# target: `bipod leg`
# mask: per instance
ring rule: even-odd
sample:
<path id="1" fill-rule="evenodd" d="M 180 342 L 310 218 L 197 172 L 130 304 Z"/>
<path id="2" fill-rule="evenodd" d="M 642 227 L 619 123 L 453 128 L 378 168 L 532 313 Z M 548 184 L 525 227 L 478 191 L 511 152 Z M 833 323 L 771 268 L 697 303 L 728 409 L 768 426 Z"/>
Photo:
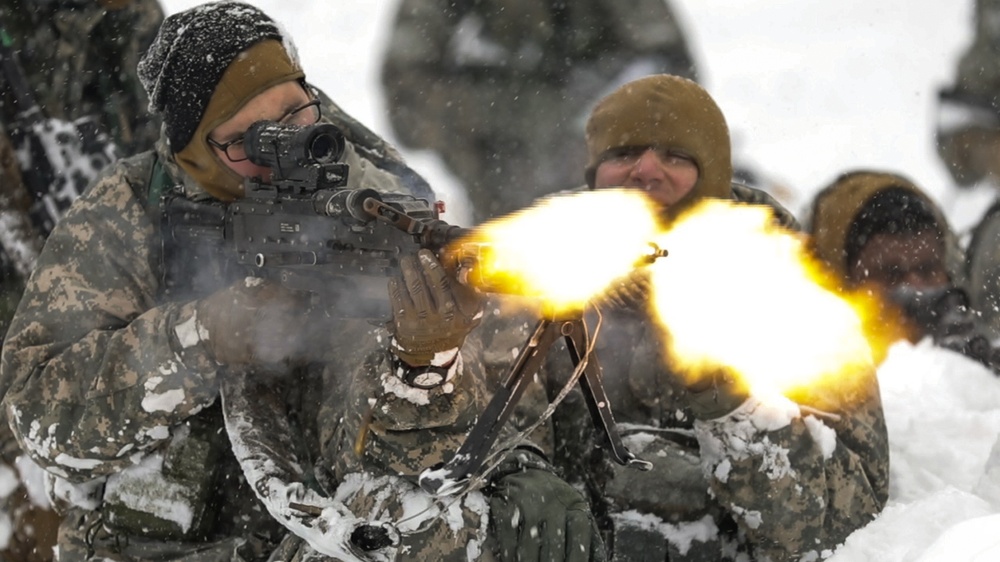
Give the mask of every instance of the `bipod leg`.
<path id="1" fill-rule="evenodd" d="M 621 465 L 645 471 L 652 469 L 652 464 L 637 457 L 629 451 L 622 441 L 617 429 L 610 403 L 602 382 L 602 370 L 595 352 L 585 357 L 586 363 L 583 374 L 579 380 L 584 397 L 596 428 L 604 437 L 614 460 Z M 578 367 L 589 347 L 589 343 L 585 330 L 584 322 L 582 318 L 563 323 L 562 332 L 574 366 Z"/>
<path id="2" fill-rule="evenodd" d="M 473 475 L 480 471 L 503 426 L 513 412 L 524 391 L 541 365 L 551 346 L 561 334 L 560 329 L 562 324 L 542 317 L 502 383 L 502 387 L 497 391 L 455 455 L 440 468 L 426 470 L 418 477 L 421 488 L 433 495 L 446 495 L 456 490 Z"/>

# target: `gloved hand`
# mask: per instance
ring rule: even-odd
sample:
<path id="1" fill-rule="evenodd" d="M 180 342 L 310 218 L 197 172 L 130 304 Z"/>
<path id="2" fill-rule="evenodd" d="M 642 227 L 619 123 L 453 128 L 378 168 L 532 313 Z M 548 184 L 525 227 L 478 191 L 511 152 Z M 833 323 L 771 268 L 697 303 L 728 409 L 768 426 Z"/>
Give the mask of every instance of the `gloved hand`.
<path id="1" fill-rule="evenodd" d="M 739 407 L 748 397 L 748 390 L 737 376 L 722 369 L 714 372 L 703 374 L 695 381 L 686 385 L 689 400 L 688 404 L 692 413 L 697 419 L 706 420 L 716 419 L 726 415 Z"/>
<path id="2" fill-rule="evenodd" d="M 257 278 L 249 277 L 196 302 L 197 319 L 209 336 L 203 339 L 206 349 L 218 363 L 228 365 L 303 363 L 321 356 L 324 347 L 317 340 L 328 330 L 317 320 L 323 313 L 310 311 L 308 294 L 287 289 L 276 283 Z"/>
<path id="3" fill-rule="evenodd" d="M 652 294 L 652 284 L 649 272 L 641 269 L 634 269 L 627 275 L 613 281 L 602 295 L 598 297 L 598 304 L 605 303 L 614 308 L 641 311 L 646 309 Z"/>
<path id="4" fill-rule="evenodd" d="M 606 559 L 604 545 L 587 501 L 578 491 L 552 473 L 538 468 L 528 468 L 499 477 L 493 484 L 490 494 L 490 519 L 491 531 L 496 539 L 499 560 L 524 562 L 545 561 L 571 561 L 578 562 L 601 561 Z"/>
<path id="5" fill-rule="evenodd" d="M 482 317 L 482 299 L 474 289 L 461 284 L 449 274 L 430 250 L 420 250 L 416 256 L 404 256 L 401 260 L 401 274 L 389 280 L 389 295 L 392 312 L 392 319 L 389 328 L 394 338 L 393 351 L 399 359 L 412 366 L 423 366 L 430 365 L 436 353 L 460 348 L 466 337 L 479 323 Z"/>

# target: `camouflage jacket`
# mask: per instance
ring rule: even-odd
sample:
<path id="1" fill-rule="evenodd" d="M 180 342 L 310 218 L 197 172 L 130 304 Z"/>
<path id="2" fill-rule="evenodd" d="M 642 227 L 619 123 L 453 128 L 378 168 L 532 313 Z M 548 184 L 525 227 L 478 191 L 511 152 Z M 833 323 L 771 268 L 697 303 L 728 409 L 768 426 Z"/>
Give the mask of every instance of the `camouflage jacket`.
<path id="1" fill-rule="evenodd" d="M 730 414 L 714 420 L 696 421 L 688 406 L 690 398 L 682 381 L 668 370 L 655 321 L 637 309 L 614 307 L 604 313 L 595 353 L 603 369 L 603 382 L 624 443 L 636 455 L 654 465 L 647 473 L 613 463 L 594 429 L 582 392 L 574 388 L 554 411 L 551 421 L 551 454 L 567 479 L 587 488 L 614 560 L 698 561 L 818 559 L 879 514 L 888 497 L 888 442 L 875 370 L 862 373 L 863 384 L 856 390 L 804 399 L 789 423 L 768 427 L 756 420 L 754 410 L 766 410 L 752 399 Z M 559 394 L 573 368 L 566 349 L 554 347 L 549 354 L 544 376 L 528 392 L 517 421 L 522 427 L 537 419 L 540 409 Z M 497 313 L 483 326 L 491 352 L 485 356 L 499 369 L 530 333 L 530 320 Z M 775 205 L 785 224 L 794 228 L 796 220 L 762 193 L 736 185 L 733 198 L 741 201 Z"/>
<path id="2" fill-rule="evenodd" d="M 67 514 L 61 550 L 65 559 L 251 560 L 262 559 L 284 533 L 251 490 L 226 438 L 218 399 L 222 381 L 244 378 L 267 381 L 296 435 L 295 450 L 274 452 L 299 464 L 298 481 L 312 481 L 310 466 L 320 454 L 319 435 L 323 420 L 343 414 L 340 397 L 326 393 L 328 369 L 261 374 L 232 372 L 213 363 L 200 343 L 182 340 L 176 328 L 192 320 L 197 294 L 178 300 L 164 296 L 164 268 L 157 212 L 152 213 L 145 199 L 156 159 L 192 201 L 208 196 L 172 162 L 161 143 L 158 149 L 116 162 L 78 199 L 47 241 L 11 326 L 0 363 L 0 392 L 4 392 L 4 406 L 20 446 L 55 478 L 54 490 Z M 350 143 L 343 159 L 350 167 L 348 187 L 406 192 L 416 185 L 428 188 L 389 146 L 329 104 L 323 114 L 343 127 Z M 149 490 L 148 473 L 162 474 L 158 485 L 170 505 L 189 506 L 189 517 L 164 516 L 154 525 L 135 512 L 151 503 L 125 501 L 134 490 Z M 340 344 L 357 349 L 379 343 L 360 332 L 344 336 Z M 202 286 L 203 295 L 232 281 L 219 277 L 216 287 Z M 331 354 L 340 348 L 331 341 Z M 116 497 L 114 509 L 107 499 Z"/>
<path id="3" fill-rule="evenodd" d="M 13 41 L 14 48 L 38 102 L 49 117 L 72 121 L 85 116 L 93 116 L 116 141 L 125 155 L 151 149 L 159 136 L 159 119 L 149 113 L 147 97 L 135 74 L 138 61 L 155 36 L 163 19 L 163 11 L 158 0 L 132 0 L 120 9 L 104 9 L 97 0 L 80 1 L 66 0 L 39 2 L 27 0 L 11 0 L 0 5 L 0 20 Z M 4 97 L 0 117 L 8 126 L 15 115 L 11 97 Z"/>

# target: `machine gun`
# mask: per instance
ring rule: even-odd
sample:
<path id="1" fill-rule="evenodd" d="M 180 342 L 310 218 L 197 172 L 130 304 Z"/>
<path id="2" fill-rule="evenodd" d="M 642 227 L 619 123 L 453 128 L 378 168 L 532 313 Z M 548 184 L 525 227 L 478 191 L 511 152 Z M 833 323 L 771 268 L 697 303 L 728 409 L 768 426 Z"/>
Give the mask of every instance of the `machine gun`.
<path id="1" fill-rule="evenodd" d="M 429 202 L 407 194 L 383 192 L 368 188 L 347 189 L 348 166 L 341 161 L 346 145 L 342 132 L 333 124 L 321 123 L 305 127 L 262 121 L 251 126 L 244 138 L 247 155 L 252 162 L 270 169 L 270 178 L 253 177 L 245 181 L 245 197 L 229 204 L 193 202 L 176 193 L 168 195 L 163 204 L 165 254 L 169 255 L 174 248 L 208 248 L 208 258 L 246 275 L 270 279 L 289 288 L 331 297 L 322 301 L 344 305 L 330 310 L 331 314 L 369 318 L 386 318 L 388 312 L 384 278 L 398 269 L 401 256 L 424 247 L 436 251 L 470 231 L 438 219 L 438 209 Z"/>
<path id="2" fill-rule="evenodd" d="M 345 143 L 337 127 L 325 124 L 303 127 L 258 123 L 251 127 L 244 139 L 249 159 L 273 170 L 269 185 L 255 179 L 247 183 L 247 198 L 230 204 L 226 220 L 227 234 L 234 241 L 239 263 L 278 273 L 279 281 L 292 288 L 318 292 L 329 284 L 329 275 L 315 275 L 315 270 L 349 276 L 390 274 L 398 265 L 398 257 L 419 247 L 437 250 L 472 233 L 469 229 L 455 227 L 437 219 L 436 213 L 426 202 L 407 195 L 379 193 L 371 189 L 344 190 L 348 169 L 340 162 Z M 646 470 L 650 465 L 631 454 L 621 441 L 602 382 L 599 360 L 590 352 L 591 346 L 581 313 L 566 315 L 543 314 L 510 371 L 459 451 L 442 469 L 421 475 L 420 485 L 431 494 L 447 494 L 451 485 L 461 483 L 479 472 L 501 430 L 554 343 L 561 338 L 566 342 L 574 366 L 583 369 L 579 380 L 593 420 L 616 462 Z M 476 270 L 477 253 L 474 244 L 470 251 L 456 251 L 454 258 L 464 267 L 464 276 Z M 666 254 L 656 248 L 648 261 Z"/>
<path id="3" fill-rule="evenodd" d="M 401 256 L 424 247 L 438 252 L 473 232 L 438 220 L 437 210 L 426 201 L 409 195 L 347 188 L 348 166 L 340 162 L 346 146 L 342 133 L 333 125 L 322 123 L 304 127 L 259 121 L 250 127 L 244 138 L 248 159 L 271 170 L 270 178 L 247 179 L 245 197 L 229 204 L 196 203 L 181 197 L 167 197 L 164 202 L 164 240 L 213 247 L 212 254 L 230 256 L 235 265 L 255 276 L 272 279 L 290 288 L 321 294 L 342 288 L 334 280 L 386 276 L 397 270 Z M 601 379 L 601 366 L 592 352 L 582 313 L 565 316 L 543 315 L 515 363 L 458 452 L 444 467 L 421 474 L 420 485 L 435 496 L 452 493 L 481 469 L 501 430 L 552 346 L 560 337 L 566 341 L 592 416 L 617 462 L 648 471 L 650 464 L 635 457 L 621 441 Z M 367 525 L 358 528 L 352 540 L 364 550 L 376 550 L 392 543 L 384 529 Z M 475 255 L 458 251 L 454 257 L 459 266 L 475 267 Z M 365 316 L 381 313 L 376 309 L 364 309 Z M 310 506 L 298 506 L 300 510 L 310 512 Z M 385 293 L 385 284 L 379 284 L 380 293 Z"/>

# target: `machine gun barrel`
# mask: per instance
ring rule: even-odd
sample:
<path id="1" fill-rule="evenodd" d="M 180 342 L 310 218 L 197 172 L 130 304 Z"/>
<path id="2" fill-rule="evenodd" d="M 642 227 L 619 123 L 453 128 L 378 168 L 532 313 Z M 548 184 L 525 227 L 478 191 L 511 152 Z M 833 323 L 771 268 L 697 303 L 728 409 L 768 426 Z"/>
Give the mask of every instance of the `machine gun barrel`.
<path id="1" fill-rule="evenodd" d="M 363 210 L 370 216 L 383 221 L 413 236 L 415 240 L 421 247 L 433 250 L 438 250 L 471 234 L 473 229 L 455 226 L 439 219 L 418 219 L 402 211 L 387 204 L 378 197 L 368 196 L 362 203 Z"/>

